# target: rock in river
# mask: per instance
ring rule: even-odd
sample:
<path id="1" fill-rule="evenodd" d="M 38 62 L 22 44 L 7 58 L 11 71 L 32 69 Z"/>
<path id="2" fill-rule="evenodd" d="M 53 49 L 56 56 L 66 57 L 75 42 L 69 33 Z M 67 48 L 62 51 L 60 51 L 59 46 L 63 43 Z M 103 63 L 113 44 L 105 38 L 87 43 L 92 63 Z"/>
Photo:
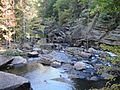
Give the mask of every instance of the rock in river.
<path id="1" fill-rule="evenodd" d="M 37 51 L 33 51 L 28 53 L 28 57 L 38 57 L 39 53 Z"/>
<path id="2" fill-rule="evenodd" d="M 0 90 L 31 90 L 31 88 L 30 84 L 28 80 L 20 76 L 16 76 L 16 75 L 3 72 L 0 71 Z"/>
<path id="3" fill-rule="evenodd" d="M 97 53 L 98 51 L 97 50 L 93 48 L 89 48 L 88 51 L 90 53 Z"/>
<path id="4" fill-rule="evenodd" d="M 56 68 L 61 66 L 61 63 L 57 61 L 53 61 L 51 64 L 51 66 Z"/>
<path id="5" fill-rule="evenodd" d="M 74 69 L 77 70 L 81 70 L 89 68 L 93 68 L 92 65 L 90 65 L 81 61 L 78 62 L 74 64 Z"/>
<path id="6" fill-rule="evenodd" d="M 37 61 L 40 63 L 44 65 L 51 65 L 51 64 L 53 61 L 53 57 L 52 57 L 48 55 L 49 56 L 44 56 L 39 60 L 41 61 Z"/>
<path id="7" fill-rule="evenodd" d="M 9 63 L 13 61 L 8 57 L 7 57 L 0 55 L 0 67 L 4 67 L 5 66 Z"/>
<path id="8" fill-rule="evenodd" d="M 15 66 L 18 65 L 16 66 L 23 65 L 27 64 L 27 60 L 24 58 L 20 56 L 17 56 L 13 57 L 12 61 L 13 60 L 10 65 L 13 66 Z"/>
<path id="9" fill-rule="evenodd" d="M 90 58 L 92 55 L 93 54 L 85 52 L 81 52 L 78 54 L 82 57 L 86 58 Z"/>

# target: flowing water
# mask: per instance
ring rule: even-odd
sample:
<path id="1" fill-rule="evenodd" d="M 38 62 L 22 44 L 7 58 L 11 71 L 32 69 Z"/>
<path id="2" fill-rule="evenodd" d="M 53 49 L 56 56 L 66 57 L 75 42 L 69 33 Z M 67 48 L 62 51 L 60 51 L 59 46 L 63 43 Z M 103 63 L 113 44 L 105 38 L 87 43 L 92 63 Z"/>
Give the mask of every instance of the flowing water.
<path id="1" fill-rule="evenodd" d="M 93 87 L 94 88 L 99 88 L 103 86 L 104 86 L 105 83 L 100 81 L 101 82 L 94 82 L 88 81 L 77 79 L 72 79 L 68 77 L 70 76 L 66 73 L 60 68 L 55 68 L 48 66 L 43 66 L 42 64 L 38 63 L 35 61 L 30 61 L 26 66 L 18 67 L 7 70 L 7 72 L 8 72 L 22 76 L 28 79 L 30 82 L 33 89 L 34 90 L 87 90 Z M 64 59 L 68 59 L 64 54 L 60 53 L 59 53 L 55 55 L 54 54 L 54 53 L 51 54 L 57 58 L 57 56 L 60 60 L 61 58 Z"/>
<path id="2" fill-rule="evenodd" d="M 98 88 L 104 85 L 103 82 L 91 82 L 83 80 L 77 79 L 69 79 L 67 74 L 62 72 L 64 72 L 64 71 L 60 69 L 56 69 L 49 66 L 44 66 L 41 64 L 35 62 L 31 62 L 33 63 L 30 63 L 25 66 L 21 67 L 17 67 L 13 69 L 8 70 L 7 72 L 13 73 L 24 77 L 28 79 L 30 82 L 33 89 L 34 90 L 87 90 L 91 88 L 91 87 L 95 87 Z"/>

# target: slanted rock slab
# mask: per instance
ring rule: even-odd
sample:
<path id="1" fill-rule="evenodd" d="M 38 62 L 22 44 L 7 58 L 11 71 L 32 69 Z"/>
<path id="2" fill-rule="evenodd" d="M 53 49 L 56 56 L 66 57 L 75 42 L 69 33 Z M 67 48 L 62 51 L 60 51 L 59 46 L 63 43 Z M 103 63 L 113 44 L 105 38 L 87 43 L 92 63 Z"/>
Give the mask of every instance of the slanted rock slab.
<path id="1" fill-rule="evenodd" d="M 27 64 L 27 60 L 24 58 L 20 56 L 15 56 L 15 58 L 14 56 L 12 60 L 14 61 L 11 62 L 11 66 L 19 65 L 23 65 Z"/>
<path id="2" fill-rule="evenodd" d="M 28 53 L 28 57 L 38 57 L 39 53 L 37 51 L 33 51 Z"/>
<path id="3" fill-rule="evenodd" d="M 9 63 L 13 61 L 9 58 L 11 57 L 6 57 L 2 55 L 0 55 L 0 68 L 5 66 Z"/>
<path id="4" fill-rule="evenodd" d="M 2 72 L 0 70 L 0 90 L 31 90 L 30 82 L 26 79 L 20 76 L 17 76 L 13 74 Z"/>

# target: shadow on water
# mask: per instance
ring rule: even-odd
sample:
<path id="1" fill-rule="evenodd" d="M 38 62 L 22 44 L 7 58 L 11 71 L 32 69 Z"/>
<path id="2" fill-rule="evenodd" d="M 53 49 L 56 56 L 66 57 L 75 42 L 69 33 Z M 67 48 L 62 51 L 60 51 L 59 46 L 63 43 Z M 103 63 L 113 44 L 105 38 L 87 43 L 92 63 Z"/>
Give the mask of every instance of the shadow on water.
<path id="1" fill-rule="evenodd" d="M 74 87 L 75 89 L 73 90 L 87 90 L 91 89 L 89 90 L 93 89 L 97 88 L 95 89 L 100 89 L 100 88 L 105 86 L 106 82 L 107 81 L 92 81 L 84 80 L 76 79 L 72 79 L 74 82 Z"/>

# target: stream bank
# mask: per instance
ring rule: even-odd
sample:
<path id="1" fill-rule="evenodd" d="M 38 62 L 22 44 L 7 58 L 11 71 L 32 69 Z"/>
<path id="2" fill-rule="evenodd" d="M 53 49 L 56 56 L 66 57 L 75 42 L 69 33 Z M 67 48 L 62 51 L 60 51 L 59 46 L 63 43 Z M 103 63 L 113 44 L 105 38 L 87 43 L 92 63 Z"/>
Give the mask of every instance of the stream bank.
<path id="1" fill-rule="evenodd" d="M 3 70 L 6 72 L 7 72 L 21 76 L 29 80 L 33 89 L 34 90 L 48 90 L 49 87 L 49 90 L 57 89 L 58 90 L 83 90 L 88 89 L 95 88 L 99 89 L 105 86 L 106 82 L 115 77 L 114 74 L 109 73 L 110 71 L 109 69 L 105 70 L 104 71 L 104 67 L 115 68 L 115 66 L 111 63 L 105 60 L 104 61 L 105 57 L 109 55 L 111 58 L 116 56 L 115 54 L 107 51 L 97 50 L 93 48 L 89 48 L 87 52 L 84 47 L 72 47 L 68 46 L 66 47 L 61 45 L 55 44 L 47 44 L 43 47 L 34 47 L 30 50 L 28 51 L 22 50 L 20 51 L 26 52 L 27 57 L 16 56 L 11 59 L 9 59 L 13 61 L 8 64 L 7 70 Z M 47 45 L 47 49 L 44 47 Z M 49 49 L 48 47 L 49 45 Z"/>

